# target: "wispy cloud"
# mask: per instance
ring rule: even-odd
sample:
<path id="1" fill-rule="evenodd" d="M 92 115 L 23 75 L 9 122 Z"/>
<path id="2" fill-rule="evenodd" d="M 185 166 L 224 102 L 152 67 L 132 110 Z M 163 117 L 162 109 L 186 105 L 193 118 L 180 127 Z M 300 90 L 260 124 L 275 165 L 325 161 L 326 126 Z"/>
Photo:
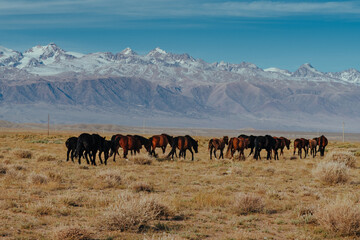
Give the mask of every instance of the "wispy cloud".
<path id="1" fill-rule="evenodd" d="M 259 19 L 272 19 L 281 17 L 296 16 L 329 16 L 335 18 L 339 17 L 346 18 L 359 18 L 360 10 L 360 3 L 357 1 L 335 1 L 319 2 L 298 1 L 294 2 L 282 1 L 231 1 L 209 0 L 113 0 L 36 0 L 29 1 L 21 0 L 0 0 L 0 29 L 5 29 L 26 28 L 31 25 L 36 27 L 124 27 L 139 23 L 148 24 L 147 19 L 156 20 L 162 20 L 167 19 L 178 20 L 177 25 L 183 20 L 195 20 L 190 24 L 202 24 L 195 19 L 204 19 L 229 18 L 242 19 L 246 18 Z M 161 24 L 166 24 L 164 20 Z"/>
<path id="2" fill-rule="evenodd" d="M 109 14 L 127 17 L 156 18 L 181 17 L 213 16 L 226 17 L 272 17 L 306 14 L 324 15 L 345 14 L 356 14 L 360 13 L 360 2 L 354 1 L 303 2 L 303 1 L 294 2 L 282 1 L 225 1 L 203 0 L 194 1 L 186 0 L 145 0 L 76 0 L 70 1 L 66 0 L 36 1 L 0 0 L 0 15 L 26 14 L 30 15 L 35 14 L 78 13 L 82 13 Z"/>

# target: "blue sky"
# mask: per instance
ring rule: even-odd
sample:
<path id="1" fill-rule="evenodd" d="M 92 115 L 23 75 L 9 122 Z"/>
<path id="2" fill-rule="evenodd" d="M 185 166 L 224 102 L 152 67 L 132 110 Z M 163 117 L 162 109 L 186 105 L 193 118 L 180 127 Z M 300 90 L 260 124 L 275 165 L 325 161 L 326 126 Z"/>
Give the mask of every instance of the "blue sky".
<path id="1" fill-rule="evenodd" d="M 35 45 L 43 45 L 54 42 L 66 50 L 86 53 L 102 51 L 119 52 L 128 46 L 140 54 L 145 54 L 156 47 L 175 53 L 188 53 L 194 57 L 203 59 L 208 62 L 224 61 L 234 63 L 251 62 L 263 68 L 277 67 L 294 71 L 302 64 L 308 62 L 322 72 L 340 71 L 350 68 L 360 69 L 360 1 L 230 1 L 208 0 L 101 0 L 27 0 L 0 0 L 0 45 L 13 49 L 23 51 Z"/>

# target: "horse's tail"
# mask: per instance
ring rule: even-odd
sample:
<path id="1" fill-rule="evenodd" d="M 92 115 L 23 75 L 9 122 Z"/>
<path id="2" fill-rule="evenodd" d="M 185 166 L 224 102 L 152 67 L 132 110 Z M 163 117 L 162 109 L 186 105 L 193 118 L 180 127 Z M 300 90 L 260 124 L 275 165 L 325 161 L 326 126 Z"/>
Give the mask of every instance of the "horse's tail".
<path id="1" fill-rule="evenodd" d="M 229 154 L 231 149 L 232 149 L 233 145 L 233 139 L 232 137 L 229 141 L 228 147 L 225 155 L 226 158 L 229 158 Z"/>
<path id="2" fill-rule="evenodd" d="M 210 139 L 209 142 L 208 147 L 209 152 L 210 151 L 213 144 L 213 139 Z"/>

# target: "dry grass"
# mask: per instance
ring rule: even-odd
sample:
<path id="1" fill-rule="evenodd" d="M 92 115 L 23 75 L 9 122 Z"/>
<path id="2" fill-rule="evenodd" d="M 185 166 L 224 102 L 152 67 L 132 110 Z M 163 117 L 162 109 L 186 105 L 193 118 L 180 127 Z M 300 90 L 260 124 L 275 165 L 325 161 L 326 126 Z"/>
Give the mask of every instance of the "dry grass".
<path id="1" fill-rule="evenodd" d="M 235 197 L 234 203 L 233 206 L 235 213 L 239 214 L 244 215 L 251 213 L 261 212 L 264 208 L 264 202 L 261 196 L 256 195 L 254 194 L 250 194 L 238 193 Z"/>
<path id="2" fill-rule="evenodd" d="M 88 240 L 95 239 L 91 236 L 93 236 L 93 233 L 87 229 L 82 227 L 64 227 L 57 229 L 54 234 L 53 239 L 60 240 Z"/>
<path id="3" fill-rule="evenodd" d="M 330 162 L 330 161 L 343 163 L 348 167 L 354 168 L 356 164 L 356 157 L 351 152 L 343 151 L 332 151 L 326 155 L 325 160 Z"/>
<path id="4" fill-rule="evenodd" d="M 136 192 L 154 192 L 154 188 L 151 184 L 144 182 L 134 182 L 136 183 L 132 184 L 131 188 Z"/>
<path id="5" fill-rule="evenodd" d="M 121 186 L 122 182 L 122 178 L 120 173 L 118 171 L 112 170 L 107 170 L 103 171 L 98 174 L 98 178 L 100 178 L 103 182 L 106 185 L 104 186 L 110 188 L 114 187 Z"/>
<path id="6" fill-rule="evenodd" d="M 49 161 L 55 161 L 56 159 L 56 157 L 52 155 L 44 154 L 42 155 L 40 155 L 37 159 L 38 162 Z"/>
<path id="7" fill-rule="evenodd" d="M 166 216 L 170 213 L 167 207 L 161 203 L 155 198 L 151 196 L 146 196 L 138 197 L 134 195 L 130 194 L 124 194 L 119 196 L 119 198 L 116 203 L 112 206 L 104 213 L 103 220 L 103 227 L 110 230 L 131 231 L 138 231 L 148 223 L 149 221 L 154 220 L 162 216 Z"/>
<path id="8" fill-rule="evenodd" d="M 316 219 L 321 226 L 328 230 L 329 230 L 337 235 L 344 236 L 354 236 L 360 234 L 360 208 L 358 204 L 348 199 L 341 199 L 343 200 L 338 200 L 331 202 L 319 207 L 315 214 Z"/>
<path id="9" fill-rule="evenodd" d="M 355 234 L 338 236 L 333 230 L 322 225 L 315 216 L 321 208 L 327 206 L 324 201 L 335 197 L 350 194 L 355 197 L 351 204 L 359 202 L 360 173 L 358 168 L 346 168 L 351 179 L 350 184 L 320 184 L 312 172 L 319 162 L 320 157 L 289 160 L 294 149 L 285 150 L 279 161 L 267 161 L 263 150 L 261 161 L 256 161 L 249 157 L 244 161 L 233 161 L 229 159 L 210 161 L 207 148 L 209 137 L 195 137 L 199 142 L 199 153 L 195 154 L 195 161 L 191 161 L 189 152 L 185 160 L 163 161 L 148 157 L 144 150 L 140 154 L 128 161 L 118 157 L 116 162 L 108 161 L 108 165 L 91 166 L 82 161 L 81 165 L 66 161 L 66 148 L 64 144 L 67 138 L 81 133 L 54 133 L 49 135 L 39 132 L 27 132 L 16 131 L 2 133 L 0 139 L 0 169 L 4 169 L 0 175 L 0 238 L 9 239 L 179 239 L 342 239 L 350 240 L 356 238 Z M 32 159 L 15 156 L 14 152 L 19 149 L 32 152 Z M 339 150 L 342 144 L 331 141 L 327 147 L 328 153 Z M 348 151 L 355 153 L 360 149 L 360 143 L 352 142 Z M 56 160 L 46 157 L 41 160 L 39 158 L 49 152 Z M 170 151 L 168 147 L 165 153 L 162 158 Z M 245 155 L 249 155 L 249 150 L 245 150 Z M 108 140 L 112 134 L 106 134 Z"/>
<path id="10" fill-rule="evenodd" d="M 31 159 L 33 155 L 31 151 L 26 150 L 22 150 L 18 149 L 20 150 L 15 150 L 13 153 L 13 155 L 19 158 L 27 159 Z"/>
<path id="11" fill-rule="evenodd" d="M 349 172 L 349 168 L 342 162 L 322 162 L 317 165 L 317 166 L 313 171 L 313 175 L 320 180 L 325 183 L 332 184 L 341 183 L 345 183 L 349 181 L 350 177 Z"/>
<path id="12" fill-rule="evenodd" d="M 39 173 L 32 172 L 29 177 L 30 183 L 35 184 L 44 184 L 48 183 L 48 177 L 42 174 L 37 174 Z"/>
<path id="13" fill-rule="evenodd" d="M 130 161 L 131 161 L 136 164 L 143 165 L 151 165 L 153 160 L 153 158 L 151 156 L 147 155 L 138 155 L 130 157 Z"/>
<path id="14" fill-rule="evenodd" d="M 0 174 L 6 174 L 6 173 L 8 169 L 7 167 L 1 164 L 0 165 Z"/>

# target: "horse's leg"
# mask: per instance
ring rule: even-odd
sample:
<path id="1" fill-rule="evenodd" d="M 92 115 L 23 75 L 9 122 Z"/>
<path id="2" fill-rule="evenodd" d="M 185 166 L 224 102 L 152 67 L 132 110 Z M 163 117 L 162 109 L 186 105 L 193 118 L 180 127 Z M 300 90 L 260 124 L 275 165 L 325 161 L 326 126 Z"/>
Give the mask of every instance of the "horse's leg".
<path id="1" fill-rule="evenodd" d="M 165 154 L 166 146 L 164 147 L 165 146 L 161 147 L 161 148 L 163 152 L 163 154 Z"/>
<path id="2" fill-rule="evenodd" d="M 92 163 L 95 167 L 96 165 L 96 157 L 97 151 L 96 149 L 93 153 L 93 161 Z"/>
<path id="3" fill-rule="evenodd" d="M 216 153 L 217 149 L 215 147 L 214 150 L 214 154 L 215 160 L 217 160 Z"/>
<path id="4" fill-rule="evenodd" d="M 103 163 L 101 156 L 102 151 L 99 151 L 99 156 L 98 154 L 100 162 L 102 165 Z M 105 157 L 105 152 L 104 155 Z"/>
<path id="5" fill-rule="evenodd" d="M 90 164 L 88 157 L 89 154 L 88 151 L 85 151 L 85 155 L 84 153 L 85 157 L 85 158 L 87 162 L 87 164 Z M 90 156 L 89 155 L 89 157 L 90 157 Z"/>
<path id="6" fill-rule="evenodd" d="M 220 149 L 220 154 L 219 159 L 222 159 L 220 158 L 224 159 L 223 153 L 223 149 Z"/>
<path id="7" fill-rule="evenodd" d="M 213 149 L 214 148 L 210 147 L 210 160 L 212 160 L 212 153 Z"/>
<path id="8" fill-rule="evenodd" d="M 70 147 L 67 151 L 67 157 L 66 161 L 69 161 L 69 154 L 71 150 Z"/>
<path id="9" fill-rule="evenodd" d="M 192 157 L 192 161 L 194 161 L 194 154 L 191 148 L 189 148 L 190 153 L 191 151 Z M 185 149 L 185 151 L 186 151 L 186 150 Z M 216 157 L 215 158 L 216 160 Z"/>

